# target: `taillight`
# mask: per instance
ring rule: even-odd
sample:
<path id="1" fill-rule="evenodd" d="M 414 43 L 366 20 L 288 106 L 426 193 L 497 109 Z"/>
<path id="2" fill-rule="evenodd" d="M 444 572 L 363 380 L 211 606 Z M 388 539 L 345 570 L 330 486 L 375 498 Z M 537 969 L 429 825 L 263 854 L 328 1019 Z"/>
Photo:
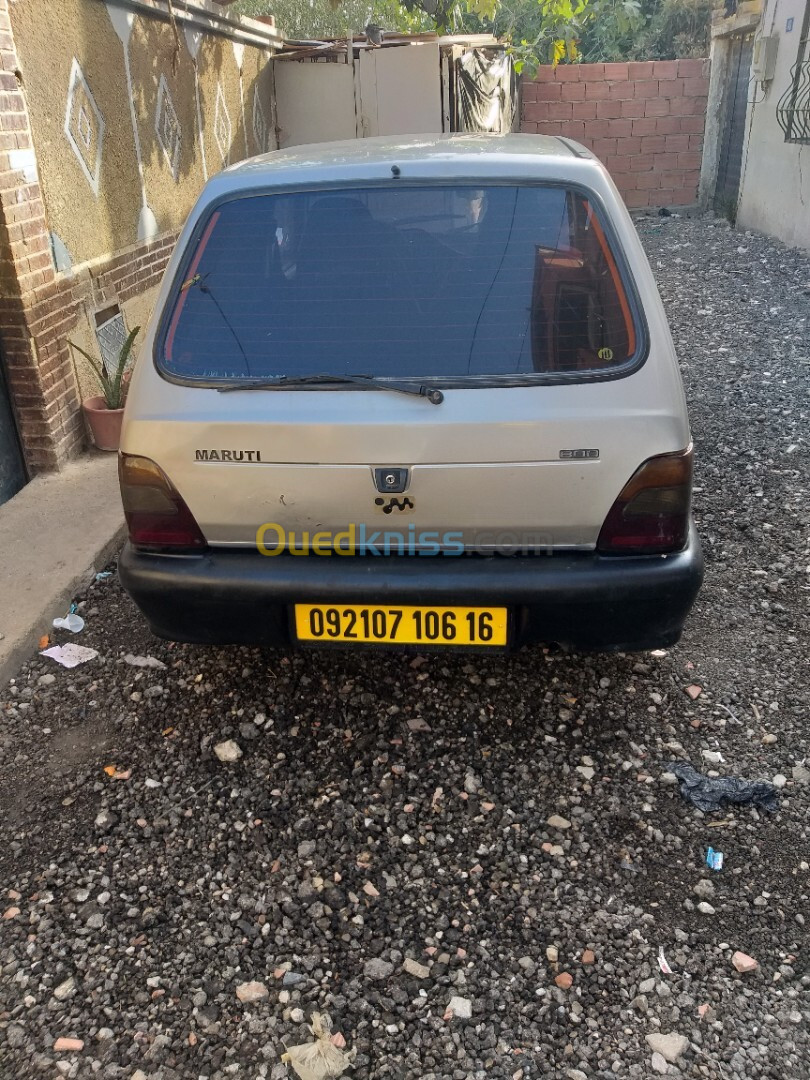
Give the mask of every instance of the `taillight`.
<path id="1" fill-rule="evenodd" d="M 640 466 L 627 483 L 613 505 L 602 527 L 597 544 L 597 551 L 606 554 L 654 554 L 680 551 L 685 546 L 688 534 L 692 477 L 692 444 L 685 451 L 657 456 L 649 459 Z"/>
<path id="2" fill-rule="evenodd" d="M 131 542 L 140 549 L 163 550 L 174 552 L 200 550 L 206 546 L 206 541 L 191 512 L 174 486 L 159 466 L 148 458 L 121 453 L 119 457 L 119 478 L 123 505 Z"/>

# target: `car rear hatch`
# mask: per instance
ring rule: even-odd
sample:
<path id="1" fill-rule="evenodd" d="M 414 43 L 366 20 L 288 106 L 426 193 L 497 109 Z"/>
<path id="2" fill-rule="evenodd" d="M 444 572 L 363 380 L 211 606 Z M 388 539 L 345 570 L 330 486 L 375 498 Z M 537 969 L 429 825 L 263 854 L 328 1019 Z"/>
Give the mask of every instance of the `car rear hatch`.
<path id="1" fill-rule="evenodd" d="M 648 404 L 648 380 L 640 371 L 624 381 L 602 384 L 447 391 L 442 406 L 372 390 L 254 392 L 236 397 L 207 390 L 183 391 L 183 422 L 167 422 L 178 387 L 168 388 L 167 413 L 134 421 L 128 444 L 145 447 L 175 484 L 210 544 L 255 545 L 260 526 L 273 524 L 262 536 L 267 547 L 275 547 L 280 535 L 299 545 L 321 533 L 343 534 L 351 524 L 367 533 L 401 531 L 410 550 L 457 550 L 459 542 L 474 550 L 511 550 L 556 547 L 593 547 L 604 519 L 621 488 L 646 457 L 676 449 L 684 438 L 678 417 Z M 377 473 L 408 469 L 405 491 L 389 494 Z M 387 550 L 400 550 L 392 538 Z"/>
<path id="2" fill-rule="evenodd" d="M 199 223 L 191 251 L 176 278 L 155 338 L 156 371 L 138 371 L 132 391 L 139 407 L 128 412 L 124 449 L 155 460 L 174 484 L 211 545 L 254 546 L 259 536 L 268 549 L 371 545 L 371 552 L 501 551 L 592 548 L 619 492 L 645 458 L 684 449 L 689 436 L 680 384 L 666 332 L 652 339 L 627 262 L 595 198 L 576 188 L 553 184 L 443 185 L 435 184 L 262 195 L 225 201 Z M 376 385 L 279 385 L 279 380 L 329 375 L 371 375 Z M 442 404 L 392 390 L 391 385 L 438 387 Z"/>

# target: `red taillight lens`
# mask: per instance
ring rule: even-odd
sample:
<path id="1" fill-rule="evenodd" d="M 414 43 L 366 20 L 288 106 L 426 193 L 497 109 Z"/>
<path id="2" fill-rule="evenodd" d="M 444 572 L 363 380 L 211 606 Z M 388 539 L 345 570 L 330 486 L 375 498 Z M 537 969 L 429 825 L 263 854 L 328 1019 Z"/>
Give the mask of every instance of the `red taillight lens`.
<path id="1" fill-rule="evenodd" d="M 685 546 L 688 534 L 692 477 L 692 445 L 682 452 L 657 456 L 644 462 L 627 483 L 613 505 L 602 527 L 596 549 L 603 554 L 655 554 L 679 551 Z"/>
<path id="2" fill-rule="evenodd" d="M 166 475 L 156 463 L 147 458 L 123 453 L 119 455 L 119 477 L 122 499 L 131 542 L 139 548 L 155 551 L 165 550 L 173 552 L 200 550 L 206 546 L 205 538 L 189 509 Z"/>

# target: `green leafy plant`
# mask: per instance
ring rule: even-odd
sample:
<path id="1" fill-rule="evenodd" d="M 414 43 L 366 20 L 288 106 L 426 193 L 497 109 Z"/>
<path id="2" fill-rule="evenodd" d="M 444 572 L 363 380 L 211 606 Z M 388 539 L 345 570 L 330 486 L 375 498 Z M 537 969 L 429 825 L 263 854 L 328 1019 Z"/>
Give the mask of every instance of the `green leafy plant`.
<path id="1" fill-rule="evenodd" d="M 433 30 L 471 33 L 490 32 L 509 43 L 517 71 L 531 76 L 539 64 L 689 58 L 709 55 L 711 11 L 717 0 L 238 0 L 230 10 L 246 16 L 273 12 L 280 29 L 292 38 L 340 37 L 351 31 L 358 34 L 369 21 L 391 31 L 414 32 Z"/>
<path id="2" fill-rule="evenodd" d="M 602 8 L 598 18 L 590 20 L 583 31 L 580 48 L 584 62 L 640 61 L 666 59 L 705 57 L 709 55 L 711 15 L 716 0 L 634 0 L 635 14 L 628 18 L 629 12 L 626 0 L 609 0 Z"/>
<path id="3" fill-rule="evenodd" d="M 369 22 L 390 30 L 409 32 L 427 31 L 475 33 L 488 32 L 510 42 L 517 70 L 532 71 L 541 63 L 575 62 L 579 57 L 577 42 L 586 23 L 608 4 L 611 9 L 617 6 L 631 15 L 636 11 L 638 0 L 239 0 L 232 9 L 235 14 L 254 15 L 272 12 L 280 29 L 290 37 L 342 36 L 349 31 L 358 32 Z"/>
<path id="4" fill-rule="evenodd" d="M 114 410 L 123 408 L 128 388 L 128 382 L 125 378 L 126 369 L 135 339 L 140 330 L 138 325 L 129 334 L 119 350 L 114 370 L 110 373 L 106 371 L 102 362 L 88 353 L 84 348 L 72 341 L 68 340 L 70 348 L 81 355 L 87 363 L 102 392 L 107 409 Z"/>

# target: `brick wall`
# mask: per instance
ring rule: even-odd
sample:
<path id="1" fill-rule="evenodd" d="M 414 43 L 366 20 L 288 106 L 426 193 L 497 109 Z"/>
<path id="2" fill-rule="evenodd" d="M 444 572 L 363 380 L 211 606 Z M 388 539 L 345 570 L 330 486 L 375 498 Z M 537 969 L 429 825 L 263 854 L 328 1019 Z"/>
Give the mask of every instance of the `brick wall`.
<path id="1" fill-rule="evenodd" d="M 67 340 L 80 324 L 86 325 L 87 313 L 113 302 L 122 304 L 159 284 L 176 239 L 176 233 L 170 233 L 88 264 L 76 270 L 59 274 L 28 297 L 27 326 L 33 348 L 33 359 L 44 386 L 46 404 L 44 428 L 41 421 L 34 432 L 29 414 L 33 402 L 19 391 L 19 374 L 16 368 L 9 367 L 22 442 L 33 471 L 55 468 L 86 445 L 85 430 L 80 411 L 76 375 Z M 30 377 L 30 363 L 26 367 Z"/>
<path id="2" fill-rule="evenodd" d="M 696 203 L 709 81 L 709 60 L 685 60 L 546 66 L 540 68 L 534 81 L 523 81 L 521 131 L 570 137 L 589 147 L 605 164 L 629 207 L 685 205 Z"/>
<path id="3" fill-rule="evenodd" d="M 1 335 L 9 386 L 27 462 L 32 473 L 56 468 L 85 446 L 86 434 L 82 419 L 75 370 L 66 341 L 89 312 L 109 302 L 124 303 L 159 284 L 177 237 L 171 233 L 86 265 L 75 272 L 47 274 L 45 280 L 13 297 L 0 298 Z"/>
<path id="4" fill-rule="evenodd" d="M 57 311 L 51 309 L 56 279 L 26 105 L 18 77 L 19 65 L 10 26 L 7 0 L 0 0 L 0 333 L 3 357 L 13 406 L 30 471 L 55 466 L 81 444 L 84 438 L 74 379 L 52 344 L 53 327 L 62 324 Z M 42 340 L 38 340 L 34 328 L 43 327 Z"/>
<path id="5" fill-rule="evenodd" d="M 160 14 L 139 13 L 136 31 L 128 19 L 109 19 L 94 0 L 59 5 L 49 0 L 0 0 L 0 357 L 29 473 L 57 469 L 89 443 L 79 399 L 98 391 L 81 364 L 78 384 L 68 338 L 99 354 L 95 315 L 117 303 L 129 327 L 144 324 L 176 239 L 176 233 L 211 168 L 274 147 L 272 74 L 267 55 L 281 37 L 255 23 L 245 26 L 253 44 L 230 49 L 224 25 L 212 25 L 210 33 L 188 36 L 180 51 L 177 71 L 162 62 L 174 49 L 174 31 Z M 164 121 L 155 144 L 143 140 L 143 126 L 131 111 L 123 88 L 130 78 L 147 93 L 145 111 L 153 117 L 161 101 Z M 68 91 L 70 125 L 79 114 L 77 94 L 91 103 L 89 144 L 82 130 L 62 130 Z M 198 127 L 187 123 L 181 135 L 172 124 L 175 102 L 181 118 L 196 92 Z M 219 128 L 220 110 L 229 122 Z M 43 36 L 43 19 L 53 31 Z"/>
<path id="6" fill-rule="evenodd" d="M 8 0 L 0 0 L 0 350 L 27 465 L 31 473 L 54 469 L 82 449 L 87 442 L 75 372 L 66 340 L 89 312 L 110 300 L 123 304 L 159 283 L 177 236 L 171 232 L 65 272 L 57 273 L 53 262 L 44 201 L 39 183 L 27 107 L 18 77 L 19 67 L 8 15 Z"/>

